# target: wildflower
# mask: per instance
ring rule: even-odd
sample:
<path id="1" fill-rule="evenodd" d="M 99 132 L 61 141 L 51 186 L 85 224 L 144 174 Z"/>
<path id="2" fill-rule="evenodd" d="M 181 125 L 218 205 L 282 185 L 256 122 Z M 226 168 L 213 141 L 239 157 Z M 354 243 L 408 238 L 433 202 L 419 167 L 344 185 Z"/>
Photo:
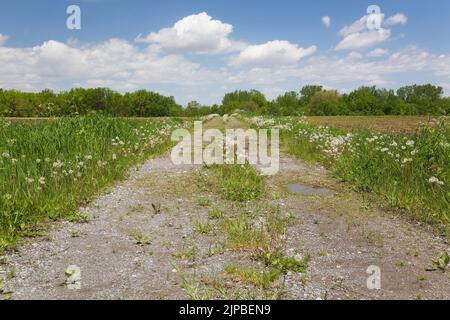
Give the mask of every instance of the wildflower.
<path id="1" fill-rule="evenodd" d="M 415 145 L 415 142 L 413 140 L 409 140 L 406 142 L 406 146 L 407 146 L 411 147 Z"/>
<path id="2" fill-rule="evenodd" d="M 7 152 L 3 152 L 2 155 L 2 157 L 7 158 L 11 157 L 9 156 L 11 155 Z"/>
<path id="3" fill-rule="evenodd" d="M 36 163 L 39 163 L 37 164 L 41 163 L 41 159 L 36 159 Z"/>
<path id="4" fill-rule="evenodd" d="M 40 183 L 38 184 L 45 185 L 46 181 L 45 177 L 40 177 L 38 181 Z"/>
<path id="5" fill-rule="evenodd" d="M 86 155 L 84 158 L 87 160 L 92 160 L 93 156 L 92 158 L 92 155 Z"/>
<path id="6" fill-rule="evenodd" d="M 17 163 L 18 160 L 14 158 L 12 158 L 11 161 L 13 163 Z"/>
<path id="7" fill-rule="evenodd" d="M 434 177 L 432 177 L 427 181 L 431 184 L 442 185 L 444 185 L 444 182 L 439 180 L 438 178 L 433 176 Z"/>
<path id="8" fill-rule="evenodd" d="M 12 198 L 12 195 L 8 194 L 5 194 L 4 197 L 4 199 L 9 200 L 13 199 Z"/>
<path id="9" fill-rule="evenodd" d="M 117 155 L 114 153 L 112 156 L 112 160 L 116 160 L 117 159 Z"/>
<path id="10" fill-rule="evenodd" d="M 57 160 L 57 161 L 53 163 L 53 168 L 59 169 L 60 168 L 64 166 L 64 162 L 63 164 L 60 160 Z"/>
<path id="11" fill-rule="evenodd" d="M 403 159 L 402 163 L 405 164 L 409 162 L 412 162 L 414 160 L 410 158 L 406 158 L 404 159 Z"/>
<path id="12" fill-rule="evenodd" d="M 27 183 L 30 184 L 34 182 L 34 179 L 32 178 L 27 177 L 26 180 Z"/>
<path id="13" fill-rule="evenodd" d="M 415 150 L 411 151 L 411 155 L 413 156 L 417 154 L 418 150 L 417 152 L 417 149 L 413 149 Z"/>
<path id="14" fill-rule="evenodd" d="M 385 152 L 389 151 L 389 149 L 387 148 L 382 148 L 380 151 L 384 153 Z"/>
<path id="15" fill-rule="evenodd" d="M 106 166 L 107 164 L 107 162 L 105 161 L 98 160 L 97 163 L 97 167 L 101 168 Z"/>

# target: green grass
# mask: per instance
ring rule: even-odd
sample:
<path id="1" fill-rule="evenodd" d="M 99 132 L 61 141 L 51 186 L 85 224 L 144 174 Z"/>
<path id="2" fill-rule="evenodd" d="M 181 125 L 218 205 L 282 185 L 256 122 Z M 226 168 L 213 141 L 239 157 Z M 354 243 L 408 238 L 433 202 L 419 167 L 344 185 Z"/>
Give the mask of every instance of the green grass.
<path id="1" fill-rule="evenodd" d="M 208 221 L 197 220 L 193 222 L 193 226 L 196 233 L 201 234 L 206 234 L 210 233 L 213 229 L 213 225 Z"/>
<path id="2" fill-rule="evenodd" d="M 132 231 L 130 234 L 130 235 L 135 241 L 137 245 L 143 246 L 151 244 L 151 240 L 149 236 L 139 231 Z"/>
<path id="3" fill-rule="evenodd" d="M 421 220 L 432 223 L 439 223 L 448 227 L 450 223 L 450 123 L 444 119 L 438 119 L 413 131 L 405 133 L 379 133 L 370 130 L 322 127 L 312 125 L 297 118 L 278 118 L 269 125 L 282 125 L 286 128 L 281 133 L 281 140 L 284 151 L 311 162 L 318 162 L 323 164 L 333 171 L 338 178 L 351 184 L 361 191 L 370 192 L 392 207 L 400 209 Z"/>
<path id="4" fill-rule="evenodd" d="M 222 228 L 228 236 L 228 241 L 227 239 L 228 246 L 235 250 L 241 250 L 246 251 L 257 252 L 259 248 L 267 244 L 269 240 L 267 235 L 262 228 L 256 228 L 248 216 L 244 212 L 237 217 L 228 219 L 222 222 Z"/>
<path id="5" fill-rule="evenodd" d="M 27 124 L 0 122 L 0 249 L 13 245 L 21 234 L 33 233 L 34 226 L 45 220 L 74 216 L 80 204 L 88 203 L 94 195 L 117 179 L 123 178 L 129 168 L 152 155 L 162 152 L 170 146 L 169 136 L 173 128 L 182 124 L 180 120 L 166 120 L 158 123 L 120 119 L 93 115 L 85 117 L 64 118 L 46 123 Z"/>
<path id="6" fill-rule="evenodd" d="M 224 213 L 223 210 L 219 209 L 211 209 L 208 211 L 208 215 L 211 219 L 218 220 L 222 219 L 224 217 Z"/>
<path id="7" fill-rule="evenodd" d="M 211 206 L 212 202 L 208 197 L 200 197 L 198 200 L 198 202 L 199 206 L 206 207 L 207 207 Z"/>
<path id="8" fill-rule="evenodd" d="M 251 284 L 261 288 L 261 289 L 265 290 L 269 289 L 271 284 L 277 279 L 279 275 L 277 271 L 273 269 L 259 268 L 252 266 L 241 266 L 233 264 L 225 266 L 225 272 L 231 276 L 233 276 L 236 280 L 241 281 L 247 284 Z"/>
<path id="9" fill-rule="evenodd" d="M 254 200 L 261 198 L 266 193 L 266 186 L 264 178 L 258 174 L 254 168 L 249 164 L 242 165 L 234 164 L 229 165 L 215 165 L 211 167 L 213 174 L 210 183 L 218 189 L 222 197 L 227 200 L 242 202 Z"/>
<path id="10" fill-rule="evenodd" d="M 254 285 L 264 290 L 268 289 L 271 283 L 283 275 L 285 275 L 289 272 L 305 273 L 309 262 L 309 254 L 299 259 L 295 256 L 287 256 L 285 252 L 286 227 L 288 220 L 288 215 L 284 215 L 278 207 L 267 205 L 257 205 L 254 210 L 255 214 L 250 216 L 246 211 L 236 217 L 228 219 L 222 222 L 222 229 L 227 236 L 227 245 L 232 250 L 247 252 L 253 260 L 259 261 L 263 263 L 263 267 L 228 265 L 225 271 L 229 274 L 234 276 L 245 283 Z M 258 223 L 254 223 L 257 218 Z"/>

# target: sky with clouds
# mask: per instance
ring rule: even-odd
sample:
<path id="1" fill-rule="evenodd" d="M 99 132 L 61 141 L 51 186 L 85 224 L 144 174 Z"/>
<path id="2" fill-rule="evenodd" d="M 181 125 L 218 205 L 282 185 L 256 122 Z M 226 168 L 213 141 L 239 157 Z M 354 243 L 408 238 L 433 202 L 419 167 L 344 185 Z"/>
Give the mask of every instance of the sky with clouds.
<path id="1" fill-rule="evenodd" d="M 156 1 L 124 0 L 84 0 L 80 1 L 50 0 L 29 1 L 21 0 L 1 0 L 0 8 L 0 87 L 34 91 L 50 88 L 57 91 L 78 87 L 108 87 L 122 92 L 146 89 L 173 96 L 182 105 L 193 99 L 205 104 L 219 103 L 224 93 L 238 89 L 258 89 L 271 98 L 290 90 L 298 91 L 304 84 L 319 84 L 346 92 L 362 85 L 374 85 L 390 88 L 416 83 L 432 83 L 444 87 L 446 94 L 450 96 L 450 1 L 444 0 L 405 0 L 368 2 L 360 0 L 335 1 L 205 0 L 176 0 Z M 81 30 L 68 30 L 66 8 L 73 3 L 81 7 Z M 376 4 L 381 11 L 372 9 L 368 11 L 368 6 Z"/>

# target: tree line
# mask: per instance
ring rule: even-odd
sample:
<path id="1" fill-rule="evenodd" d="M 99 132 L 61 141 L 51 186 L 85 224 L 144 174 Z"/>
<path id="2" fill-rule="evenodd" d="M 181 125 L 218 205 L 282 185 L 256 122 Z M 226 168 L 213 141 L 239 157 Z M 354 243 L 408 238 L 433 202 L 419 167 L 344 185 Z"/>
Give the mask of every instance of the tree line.
<path id="1" fill-rule="evenodd" d="M 204 106 L 195 101 L 189 102 L 186 108 L 178 104 L 173 97 L 167 97 L 157 93 L 144 90 L 122 94 L 106 88 L 95 88 L 89 89 L 77 88 L 66 92 L 56 93 L 50 90 L 46 90 L 36 93 L 0 89 L 0 116 L 13 117 L 51 117 L 81 115 L 94 111 L 114 116 L 135 117 L 194 116 L 202 116 L 213 113 L 222 114 L 230 114 L 238 110 L 258 115 L 289 116 L 296 115 L 319 116 L 350 115 L 445 115 L 450 113 L 450 97 L 444 97 L 443 87 L 428 84 L 405 86 L 395 91 L 374 87 L 361 87 L 349 93 L 342 94 L 335 90 L 327 90 L 323 86 L 313 85 L 306 85 L 298 91 L 287 92 L 270 101 L 258 90 L 236 91 L 226 94 L 223 98 L 221 105 Z"/>
<path id="2" fill-rule="evenodd" d="M 323 86 L 313 85 L 304 86 L 299 92 L 287 92 L 272 101 L 266 100 L 263 94 L 257 91 L 237 91 L 225 95 L 221 108 L 223 113 L 230 113 L 234 108 L 249 112 L 279 116 L 301 115 L 314 116 L 359 115 L 445 115 L 450 113 L 450 97 L 444 97 L 443 88 L 429 84 L 425 85 L 413 85 L 400 88 L 397 91 L 373 87 L 361 87 L 349 93 L 342 94 L 335 90 L 326 90 Z"/>
<path id="3" fill-rule="evenodd" d="M 167 97 L 151 91 L 141 90 L 131 93 L 122 94 L 106 88 L 95 88 L 89 89 L 77 88 L 66 92 L 56 93 L 48 89 L 38 93 L 21 92 L 16 90 L 6 90 L 0 89 L 0 116 L 13 117 L 54 117 L 78 115 L 83 115 L 93 111 L 115 116 L 134 117 L 150 117 L 183 116 L 183 107 L 176 103 L 174 97 Z"/>

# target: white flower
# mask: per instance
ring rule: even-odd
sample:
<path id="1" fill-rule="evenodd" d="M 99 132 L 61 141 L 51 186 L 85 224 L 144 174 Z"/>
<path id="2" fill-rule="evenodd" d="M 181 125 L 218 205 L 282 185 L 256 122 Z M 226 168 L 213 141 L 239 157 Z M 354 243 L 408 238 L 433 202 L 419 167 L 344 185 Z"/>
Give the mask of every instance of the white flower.
<path id="1" fill-rule="evenodd" d="M 92 155 L 86 155 L 84 158 L 87 160 L 92 160 L 93 156 L 92 158 Z"/>
<path id="2" fill-rule="evenodd" d="M 379 151 L 384 152 L 386 152 L 390 150 L 387 148 L 383 148 Z"/>
<path id="3" fill-rule="evenodd" d="M 27 177 L 26 180 L 26 182 L 30 184 L 34 182 L 34 179 L 32 178 Z"/>
<path id="4" fill-rule="evenodd" d="M 36 159 L 36 163 L 39 163 L 37 164 L 41 163 L 41 159 Z"/>
<path id="5" fill-rule="evenodd" d="M 114 153 L 112 156 L 112 160 L 116 160 L 117 159 L 117 155 Z"/>
<path id="6" fill-rule="evenodd" d="M 3 152 L 2 155 L 2 157 L 7 158 L 11 157 L 9 156 L 11 155 L 7 152 Z"/>
<path id="7" fill-rule="evenodd" d="M 408 140 L 406 143 L 407 146 L 411 147 L 415 145 L 415 142 L 412 140 Z"/>
<path id="8" fill-rule="evenodd" d="M 101 168 L 107 165 L 107 162 L 105 161 L 98 160 L 97 163 L 97 167 Z"/>
<path id="9" fill-rule="evenodd" d="M 404 159 L 403 159 L 402 163 L 405 164 L 409 162 L 412 162 L 414 160 L 410 158 L 406 158 Z"/>
<path id="10" fill-rule="evenodd" d="M 64 166 L 64 162 L 63 164 L 60 160 L 57 160 L 57 161 L 53 163 L 53 168 L 59 169 L 60 168 Z"/>
<path id="11" fill-rule="evenodd" d="M 427 181 L 431 184 L 444 185 L 444 182 L 439 180 L 438 178 L 433 176 L 434 177 L 432 177 Z"/>
<path id="12" fill-rule="evenodd" d="M 418 152 L 416 148 L 415 150 L 411 151 L 411 155 L 413 156 L 417 154 L 417 153 Z"/>
<path id="13" fill-rule="evenodd" d="M 39 180 L 39 184 L 44 185 L 45 185 L 46 182 L 45 177 L 40 177 Z"/>

